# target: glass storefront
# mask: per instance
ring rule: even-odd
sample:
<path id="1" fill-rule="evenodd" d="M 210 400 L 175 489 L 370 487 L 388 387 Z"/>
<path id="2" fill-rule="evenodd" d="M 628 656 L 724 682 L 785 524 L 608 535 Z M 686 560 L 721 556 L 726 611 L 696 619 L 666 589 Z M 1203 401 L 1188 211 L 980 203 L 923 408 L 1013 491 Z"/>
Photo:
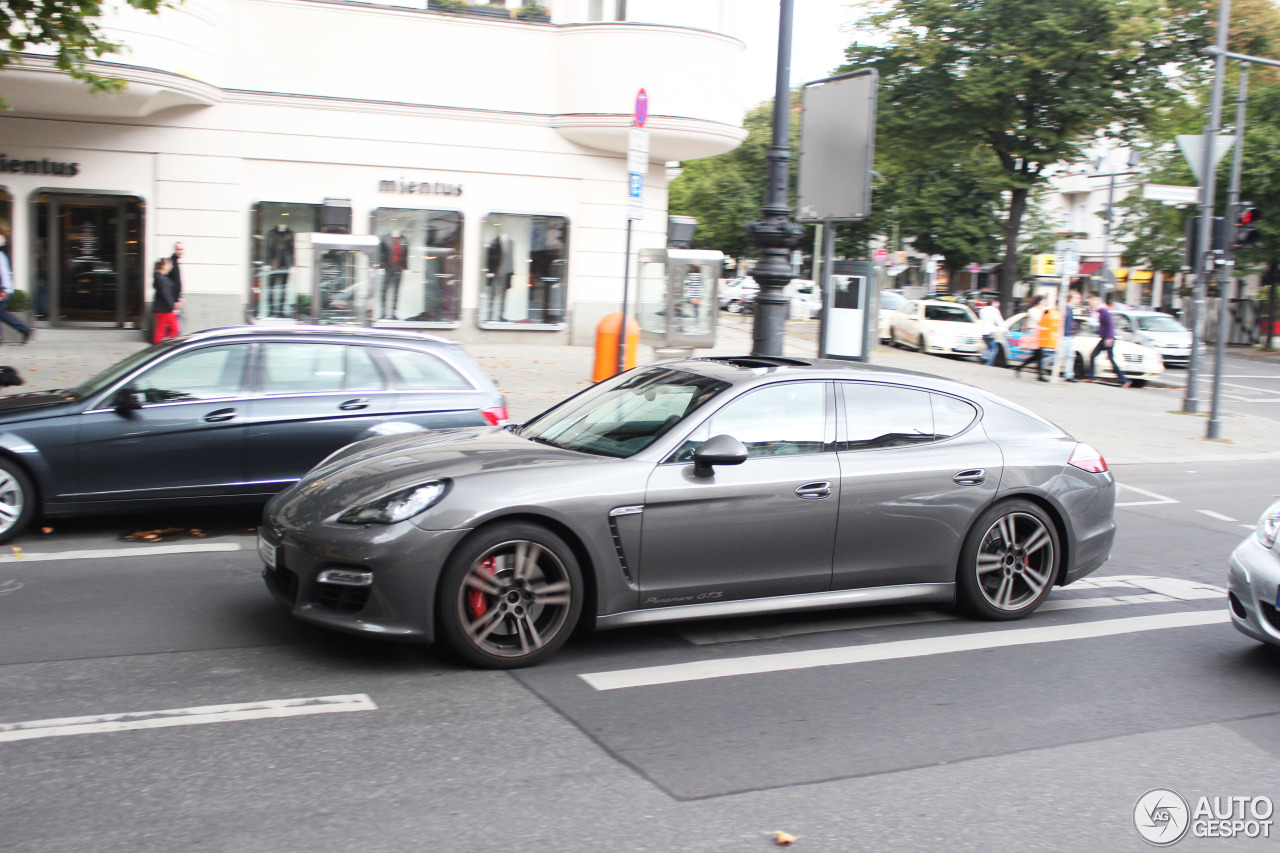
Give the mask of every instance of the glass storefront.
<path id="1" fill-rule="evenodd" d="M 33 273 L 33 304 L 37 317 L 59 323 L 108 324 L 124 328 L 138 325 L 145 300 L 142 251 L 143 202 L 134 196 L 43 193 L 34 196 Z"/>
<path id="2" fill-rule="evenodd" d="M 381 325 L 390 325 L 398 322 L 454 326 L 459 321 L 462 257 L 463 217 L 456 211 L 380 208 L 372 213 L 372 232 L 379 240 L 379 261 L 380 273 L 373 305 L 373 319 Z"/>
<path id="3" fill-rule="evenodd" d="M 297 255 L 297 234 L 317 232 L 321 205 L 297 203 L 262 202 L 254 206 L 252 213 L 252 280 L 250 292 L 250 315 L 256 320 L 276 318 L 290 319 L 310 316 L 310 283 L 304 271 L 298 269 L 301 259 Z"/>
<path id="4" fill-rule="evenodd" d="M 9 268 L 12 273 L 12 262 L 13 254 L 12 245 L 13 237 L 11 229 L 12 219 L 12 197 L 4 188 L 0 188 L 0 239 L 0 252 L 4 253 L 9 264 Z M 13 286 L 16 288 L 20 287 L 15 277 Z"/>
<path id="5" fill-rule="evenodd" d="M 482 230 L 483 273 L 479 297 L 479 325 L 484 328 L 531 326 L 561 328 L 565 320 L 567 273 L 568 221 L 565 217 L 493 213 L 485 217 Z"/>

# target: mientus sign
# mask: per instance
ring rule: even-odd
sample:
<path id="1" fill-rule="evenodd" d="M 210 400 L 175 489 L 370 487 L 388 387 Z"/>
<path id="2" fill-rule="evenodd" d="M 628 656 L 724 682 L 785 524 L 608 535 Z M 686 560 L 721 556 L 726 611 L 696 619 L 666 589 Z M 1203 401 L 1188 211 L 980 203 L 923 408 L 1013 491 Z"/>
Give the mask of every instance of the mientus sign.
<path id="1" fill-rule="evenodd" d="M 379 181 L 378 191 L 382 193 L 415 194 L 458 196 L 462 195 L 462 185 L 458 184 L 425 181 L 421 182 L 407 180 L 402 178 L 398 180 L 383 180 Z"/>
<path id="2" fill-rule="evenodd" d="M 34 159 L 9 158 L 7 154 L 0 154 L 0 173 L 73 176 L 79 173 L 79 163 L 72 163 L 53 161 L 46 158 Z"/>

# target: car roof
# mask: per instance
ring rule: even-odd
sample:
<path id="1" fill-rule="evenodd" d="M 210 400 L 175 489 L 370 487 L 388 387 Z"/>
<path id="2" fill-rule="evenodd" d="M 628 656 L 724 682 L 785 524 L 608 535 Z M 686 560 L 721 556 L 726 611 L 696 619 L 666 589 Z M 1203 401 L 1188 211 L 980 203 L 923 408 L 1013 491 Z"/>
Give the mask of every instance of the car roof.
<path id="1" fill-rule="evenodd" d="M 323 325 L 296 325 L 292 326 L 241 326 L 207 329 L 189 334 L 179 339 L 192 342 L 238 337 L 245 338 L 271 337 L 278 339 L 296 338 L 301 339 L 327 338 L 333 340 L 359 340 L 383 342 L 399 341 L 417 344 L 427 343 L 462 348 L 457 342 L 437 336 L 407 330 Z"/>
<path id="2" fill-rule="evenodd" d="M 980 390 L 976 386 L 926 373 L 881 365 L 832 359 L 743 355 L 739 356 L 713 356 L 658 362 L 646 367 L 661 367 L 688 371 L 739 385 L 765 384 L 780 380 L 805 379 L 883 381 L 931 390 L 949 391 L 971 397 Z"/>

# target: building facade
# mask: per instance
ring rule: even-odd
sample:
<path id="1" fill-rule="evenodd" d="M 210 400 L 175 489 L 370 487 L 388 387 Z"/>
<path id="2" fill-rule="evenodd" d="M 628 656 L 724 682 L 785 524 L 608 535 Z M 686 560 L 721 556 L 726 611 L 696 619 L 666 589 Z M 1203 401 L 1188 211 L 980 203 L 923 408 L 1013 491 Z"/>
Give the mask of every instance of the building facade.
<path id="1" fill-rule="evenodd" d="M 622 297 L 629 204 L 627 154 L 637 93 L 648 95 L 649 165 L 643 180 L 643 217 L 632 224 L 632 250 L 665 245 L 667 163 L 730 151 L 745 137 L 739 77 L 745 44 L 732 34 L 737 21 L 763 10 L 757 1 L 565 0 L 527 9 L 522 5 L 470 7 L 420 0 L 416 6 L 320 0 L 188 0 L 156 17 L 118 8 L 104 18 L 108 36 L 129 45 L 131 51 L 94 69 L 129 81 L 122 94 L 93 95 L 37 54 L 0 74 L 0 90 L 14 108 L 0 116 L 0 218 L 10 226 L 9 248 L 17 286 L 29 292 L 37 315 L 47 324 L 145 328 L 152 261 L 185 244 L 181 275 L 187 329 L 242 323 L 349 322 L 441 330 L 457 338 L 494 340 L 535 333 L 582 341 Z"/>

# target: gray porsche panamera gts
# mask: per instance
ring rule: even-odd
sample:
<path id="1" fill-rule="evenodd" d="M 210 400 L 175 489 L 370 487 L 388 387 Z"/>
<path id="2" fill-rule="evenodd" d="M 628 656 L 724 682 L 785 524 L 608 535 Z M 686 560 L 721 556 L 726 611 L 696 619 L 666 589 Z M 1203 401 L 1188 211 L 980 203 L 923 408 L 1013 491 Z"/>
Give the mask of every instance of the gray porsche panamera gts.
<path id="1" fill-rule="evenodd" d="M 474 665 L 502 668 L 531 665 L 553 654 L 579 624 L 605 627 L 733 615 L 890 603 L 953 603 L 972 616 L 1003 621 L 1029 615 L 1057 585 L 1070 583 L 1105 563 L 1114 537 L 1115 481 L 1099 453 L 1028 410 L 971 386 L 923 374 L 843 362 L 752 356 L 676 360 L 637 368 L 586 389 L 520 426 L 458 429 L 370 439 L 339 450 L 267 505 L 259 541 L 267 587 L 300 620 L 344 631 L 446 645 Z"/>

